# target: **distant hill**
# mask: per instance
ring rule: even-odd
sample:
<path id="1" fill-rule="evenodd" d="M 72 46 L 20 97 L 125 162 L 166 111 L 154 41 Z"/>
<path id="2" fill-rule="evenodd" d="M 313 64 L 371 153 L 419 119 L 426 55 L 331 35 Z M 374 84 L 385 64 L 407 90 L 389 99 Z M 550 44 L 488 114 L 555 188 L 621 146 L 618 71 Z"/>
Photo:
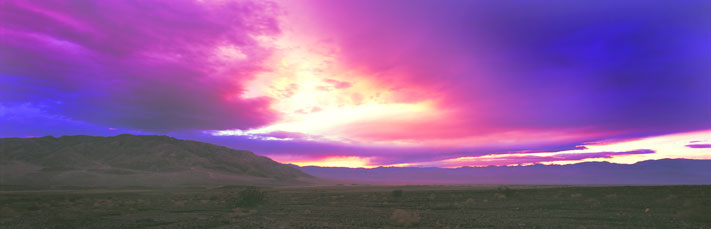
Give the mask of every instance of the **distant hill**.
<path id="1" fill-rule="evenodd" d="M 305 172 L 319 177 L 366 182 L 396 184 L 582 184 L 605 185 L 661 185 L 684 184 L 711 184 L 711 160 L 664 159 L 639 162 L 631 165 L 602 162 L 590 162 L 568 165 L 554 165 L 467 167 L 451 169 L 443 168 L 384 167 L 370 169 L 354 168 L 312 167 L 314 166 L 301 167 L 295 166 Z"/>
<path id="2" fill-rule="evenodd" d="M 0 138 L 0 185 L 31 185 L 100 186 L 177 186 L 212 185 L 283 185 L 315 182 L 315 178 L 295 168 L 278 163 L 266 157 L 256 155 L 250 151 L 237 150 L 201 142 L 178 139 L 166 136 L 132 135 L 125 134 L 112 137 L 76 136 L 29 138 Z"/>

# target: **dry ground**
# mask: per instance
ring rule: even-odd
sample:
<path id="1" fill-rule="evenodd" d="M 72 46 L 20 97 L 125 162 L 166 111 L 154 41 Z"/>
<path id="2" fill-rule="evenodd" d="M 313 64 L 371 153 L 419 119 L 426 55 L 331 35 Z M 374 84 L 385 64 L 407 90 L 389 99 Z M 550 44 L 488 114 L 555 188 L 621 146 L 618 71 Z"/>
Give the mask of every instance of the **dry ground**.
<path id="1" fill-rule="evenodd" d="M 479 228 L 483 227 L 532 228 L 711 228 L 711 186 L 591 187 L 513 186 L 503 187 L 487 186 L 355 186 L 288 188 L 263 188 L 265 201 L 256 206 L 245 206 L 240 201 L 240 187 L 205 189 L 95 190 L 33 191 L 0 191 L 0 228 L 378 228 L 401 227 L 428 228 Z"/>

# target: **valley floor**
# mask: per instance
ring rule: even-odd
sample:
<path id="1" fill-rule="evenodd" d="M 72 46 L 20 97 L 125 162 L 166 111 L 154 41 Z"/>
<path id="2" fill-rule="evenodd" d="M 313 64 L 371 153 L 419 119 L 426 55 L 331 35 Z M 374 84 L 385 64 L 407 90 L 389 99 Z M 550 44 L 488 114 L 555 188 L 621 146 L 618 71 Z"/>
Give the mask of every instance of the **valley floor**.
<path id="1" fill-rule="evenodd" d="M 711 228 L 711 186 L 620 186 L 614 187 L 490 186 L 354 186 L 288 188 L 263 188 L 263 201 L 256 200 L 254 206 L 248 206 L 242 187 L 203 189 L 101 190 L 30 191 L 0 191 L 0 228 L 390 228 L 403 227 L 426 228 L 481 228 L 485 227 L 526 228 Z"/>

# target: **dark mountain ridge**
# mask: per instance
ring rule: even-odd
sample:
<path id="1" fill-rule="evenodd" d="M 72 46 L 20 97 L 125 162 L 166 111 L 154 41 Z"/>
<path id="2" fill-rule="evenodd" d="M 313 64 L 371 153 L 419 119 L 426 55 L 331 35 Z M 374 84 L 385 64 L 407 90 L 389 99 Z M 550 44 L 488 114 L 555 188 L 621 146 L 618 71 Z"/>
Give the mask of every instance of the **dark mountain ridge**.
<path id="1" fill-rule="evenodd" d="M 669 159 L 643 161 L 633 164 L 619 164 L 604 162 L 586 162 L 568 165 L 501 166 L 448 168 L 389 167 L 381 167 L 369 169 L 357 168 L 319 167 L 312 166 L 296 167 L 309 174 L 320 177 L 378 183 L 399 184 L 576 184 L 607 185 L 663 185 L 686 184 L 711 184 L 711 160 Z"/>
<path id="2" fill-rule="evenodd" d="M 0 172 L 0 184 L 39 185 L 47 184 L 66 185 L 130 185 L 153 186 L 192 185 L 219 185 L 300 183 L 314 178 L 294 168 L 276 162 L 266 157 L 256 155 L 248 151 L 231 149 L 226 147 L 188 140 L 182 140 L 167 136 L 133 135 L 125 134 L 111 137 L 100 137 L 80 135 L 74 136 L 30 138 L 0 138 L 0 164 L 3 168 Z"/>

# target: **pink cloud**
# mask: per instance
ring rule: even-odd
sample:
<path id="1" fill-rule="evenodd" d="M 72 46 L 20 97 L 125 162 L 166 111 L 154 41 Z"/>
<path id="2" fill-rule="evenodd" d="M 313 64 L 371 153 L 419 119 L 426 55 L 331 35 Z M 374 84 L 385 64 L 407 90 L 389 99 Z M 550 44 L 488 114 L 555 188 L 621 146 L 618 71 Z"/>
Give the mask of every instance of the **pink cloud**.
<path id="1" fill-rule="evenodd" d="M 331 85 L 335 88 L 338 89 L 342 89 L 351 87 L 351 84 L 348 82 L 335 80 L 333 79 L 326 79 L 323 81 Z"/>
<path id="2" fill-rule="evenodd" d="M 441 166 L 448 167 L 473 166 L 509 165 L 528 164 L 532 164 L 550 162 L 575 161 L 586 159 L 607 159 L 612 158 L 615 156 L 634 155 L 643 154 L 652 154 L 656 152 L 648 149 L 641 149 L 639 150 L 621 152 L 605 152 L 583 153 L 565 153 L 548 156 L 542 156 L 530 155 L 522 156 L 514 154 L 497 154 L 496 157 L 475 157 L 462 160 L 454 159 L 441 162 L 435 162 L 432 164 L 437 164 Z"/>

